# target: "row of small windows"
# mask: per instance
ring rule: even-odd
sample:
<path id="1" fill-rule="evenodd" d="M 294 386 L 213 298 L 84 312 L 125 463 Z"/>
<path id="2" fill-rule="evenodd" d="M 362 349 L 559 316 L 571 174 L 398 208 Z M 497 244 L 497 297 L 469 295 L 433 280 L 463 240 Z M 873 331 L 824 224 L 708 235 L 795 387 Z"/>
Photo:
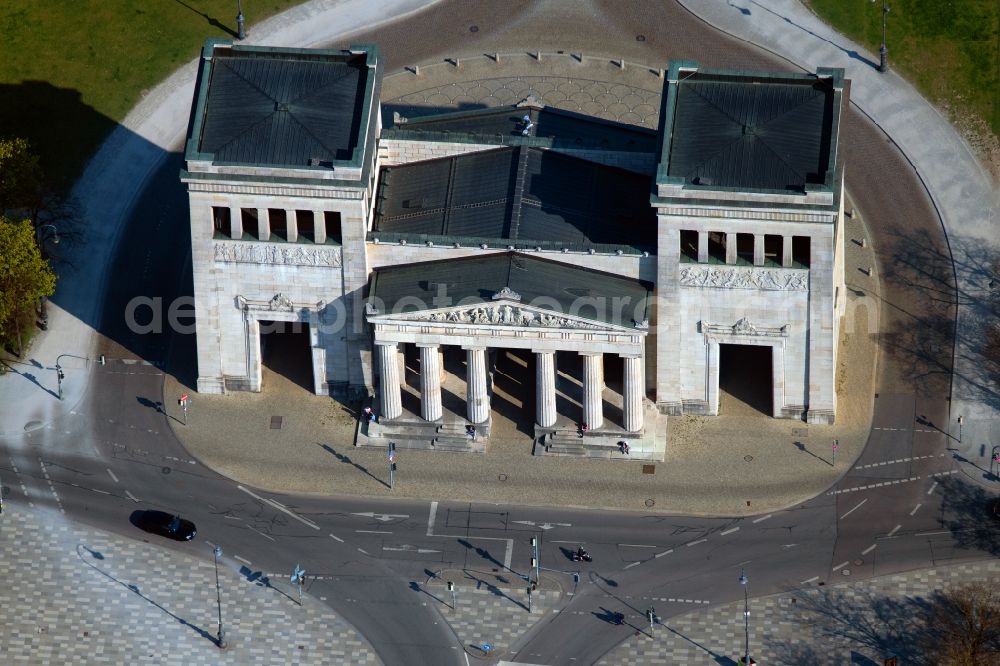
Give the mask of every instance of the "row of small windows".
<path id="1" fill-rule="evenodd" d="M 790 236 L 790 243 L 786 244 L 784 236 L 767 234 L 759 235 L 748 233 L 703 232 L 691 230 L 680 230 L 680 249 L 682 260 L 696 262 L 808 268 L 810 264 L 810 238 L 806 236 Z M 699 234 L 704 234 L 707 238 L 700 257 L 699 253 Z M 762 242 L 758 249 L 756 239 L 762 236 Z"/>
<path id="2" fill-rule="evenodd" d="M 214 237 L 241 240 L 254 240 L 278 242 L 329 243 L 342 244 L 341 213 L 326 210 L 319 214 L 310 210 L 297 210 L 217 207 L 213 207 Z M 258 212 L 264 212 L 265 217 L 261 218 Z M 239 214 L 239 220 L 234 219 L 234 214 Z M 289 211 L 295 215 L 289 216 Z"/>

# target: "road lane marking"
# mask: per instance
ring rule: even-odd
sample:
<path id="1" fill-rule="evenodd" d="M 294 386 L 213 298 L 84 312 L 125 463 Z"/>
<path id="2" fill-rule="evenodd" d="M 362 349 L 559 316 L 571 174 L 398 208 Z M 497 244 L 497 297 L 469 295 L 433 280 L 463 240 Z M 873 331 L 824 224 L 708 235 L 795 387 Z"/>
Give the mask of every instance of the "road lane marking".
<path id="1" fill-rule="evenodd" d="M 771 518 L 773 514 L 768 514 L 768 515 L 758 518 L 752 521 L 755 524 Z"/>
<path id="2" fill-rule="evenodd" d="M 926 494 L 929 495 L 934 491 L 938 484 L 938 483 L 939 482 L 935 481 L 927 492 Z"/>
<path id="3" fill-rule="evenodd" d="M 673 552 L 673 549 L 668 549 L 668 550 L 658 553 L 654 555 L 654 558 L 659 558 Z"/>
<path id="4" fill-rule="evenodd" d="M 622 568 L 626 570 L 639 565 L 642 562 L 638 561 L 636 561 L 629 564 Z"/>
<path id="5" fill-rule="evenodd" d="M 844 562 L 838 565 L 833 567 L 832 570 L 835 571 L 841 570 L 847 566 L 850 562 L 848 561 L 844 561 Z"/>
<path id="6" fill-rule="evenodd" d="M 657 548 L 657 545 L 645 544 L 619 544 L 620 547 L 628 547 L 649 548 Z"/>
<path id="7" fill-rule="evenodd" d="M 252 563 L 248 560 L 237 555 L 232 556 L 237 560 L 242 562 L 248 566 Z"/>
<path id="8" fill-rule="evenodd" d="M 901 530 L 901 524 L 897 524 L 888 534 L 888 537 L 892 537 L 900 528 Z"/>
<path id="9" fill-rule="evenodd" d="M 88 490 L 99 493 L 107 495 L 108 495 L 112 494 L 110 492 L 94 488 L 88 488 Z"/>
<path id="10" fill-rule="evenodd" d="M 723 536 L 736 532 L 740 530 L 740 526 L 737 526 L 720 533 L 720 536 Z"/>
<path id="11" fill-rule="evenodd" d="M 107 471 L 110 476 L 115 483 L 119 483 L 119 480 L 112 470 L 110 468 L 106 468 Z"/>
<path id="12" fill-rule="evenodd" d="M 342 539 L 338 537 L 331 533 L 331 534 L 328 535 L 335 540 L 341 543 L 345 543 L 344 539 Z"/>
<path id="13" fill-rule="evenodd" d="M 922 505 L 922 503 L 917 503 L 913 510 L 908 514 L 912 517 Z"/>
<path id="14" fill-rule="evenodd" d="M 277 502 L 260 496 L 245 488 L 241 485 L 237 485 L 237 488 L 258 500 L 266 503 L 283 512 L 315 530 L 320 530 L 319 526 L 312 522 L 298 515 Z"/>
<path id="15" fill-rule="evenodd" d="M 275 541 L 275 539 L 269 535 L 262 532 L 258 530 L 253 527 L 248 525 L 247 527 L 251 530 L 268 539 L 272 541 Z"/>
<path id="16" fill-rule="evenodd" d="M 125 495 L 135 503 L 139 503 L 140 501 L 139 499 L 127 490 L 125 490 Z"/>
<path id="17" fill-rule="evenodd" d="M 508 570 L 510 570 L 512 559 L 513 543 L 513 539 L 508 539 L 507 541 L 504 562 L 504 567 Z"/>
<path id="18" fill-rule="evenodd" d="M 903 458 L 872 463 L 864 465 L 855 466 L 854 469 L 860 470 L 889 465 L 941 457 L 945 457 L 946 453 L 942 453 L 935 455 L 929 455 Z"/>
<path id="19" fill-rule="evenodd" d="M 877 544 L 870 545 L 867 549 L 863 550 L 861 554 L 865 555 L 877 548 Z"/>
<path id="20" fill-rule="evenodd" d="M 814 577 L 801 581 L 800 584 L 807 584 L 818 580 L 820 576 L 814 576 Z"/>
<path id="21" fill-rule="evenodd" d="M 916 476 L 888 482 L 881 482 L 868 485 L 842 489 L 834 491 L 830 491 L 825 494 L 829 495 L 835 495 L 859 491 L 880 487 L 893 484 L 903 483 L 915 481 L 920 479 L 920 476 Z"/>
<path id="22" fill-rule="evenodd" d="M 409 518 L 409 515 L 397 514 L 383 514 L 372 512 L 365 512 L 363 513 L 353 513 L 350 515 L 372 518 L 380 522 L 388 522 L 395 518 L 405 519 Z"/>
<path id="23" fill-rule="evenodd" d="M 840 520 L 844 519 L 868 501 L 868 498 L 866 498 L 860 502 L 860 503 L 850 510 L 841 516 Z"/>
<path id="24" fill-rule="evenodd" d="M 918 533 L 914 536 L 925 536 L 945 534 L 949 534 L 951 531 L 945 530 L 943 531 L 937 531 Z"/>
<path id="25" fill-rule="evenodd" d="M 392 534 L 392 532 L 390 531 L 365 530 L 356 530 L 354 531 L 358 533 L 381 534 Z"/>
<path id="26" fill-rule="evenodd" d="M 702 543 L 706 542 L 709 540 L 707 538 L 703 538 L 695 541 L 690 542 L 686 544 L 685 545 L 689 547 Z"/>
<path id="27" fill-rule="evenodd" d="M 438 501 L 432 501 L 430 507 L 430 511 L 428 521 L 427 536 L 433 536 L 433 529 L 436 517 L 438 505 Z"/>
<path id="28" fill-rule="evenodd" d="M 362 548 L 361 547 L 357 547 L 357 550 L 362 553 L 366 555 L 369 555 L 369 553 Z"/>

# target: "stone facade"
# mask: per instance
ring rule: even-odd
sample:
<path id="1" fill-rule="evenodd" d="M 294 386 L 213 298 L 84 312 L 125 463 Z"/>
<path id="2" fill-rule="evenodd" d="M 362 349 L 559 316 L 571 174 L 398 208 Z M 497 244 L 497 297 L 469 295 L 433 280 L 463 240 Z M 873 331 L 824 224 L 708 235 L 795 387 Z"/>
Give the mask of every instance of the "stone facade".
<path id="1" fill-rule="evenodd" d="M 508 246 L 501 238 L 477 245 L 409 241 L 372 232 L 373 196 L 380 168 L 496 148 L 497 141 L 446 141 L 439 136 L 380 137 L 377 59 L 367 52 L 374 85 L 366 88 L 362 137 L 353 162 L 315 169 L 219 164 L 190 152 L 182 178 L 189 190 L 198 342 L 198 391 L 261 390 L 261 321 L 301 321 L 309 327 L 315 393 L 352 391 L 378 396 L 386 420 L 400 415 L 401 346 L 418 346 L 421 367 L 435 368 L 420 379 L 421 415 L 427 422 L 441 419 L 440 346 L 453 344 L 467 351 L 470 423 L 486 423 L 489 407 L 484 350 L 492 347 L 529 349 L 536 354 L 538 423 L 545 428 L 556 422 L 553 353 L 572 349 L 583 357 L 584 418 L 601 424 L 602 354 L 623 357 L 624 431 L 641 432 L 645 401 L 652 400 L 663 414 L 718 414 L 720 345 L 770 346 L 773 369 L 762 381 L 772 392 L 773 416 L 830 424 L 836 413 L 835 375 L 839 322 L 844 309 L 842 169 L 836 168 L 831 184 L 797 193 L 693 187 L 663 175 L 664 156 L 643 152 L 562 149 L 569 154 L 656 177 L 652 203 L 658 218 L 657 246 L 648 252 L 625 252 L 596 246 L 586 251 Z M 651 319 L 626 328 L 533 309 L 502 293 L 492 303 L 403 314 L 381 312 L 362 301 L 373 271 L 392 266 L 512 251 L 656 284 Z"/>

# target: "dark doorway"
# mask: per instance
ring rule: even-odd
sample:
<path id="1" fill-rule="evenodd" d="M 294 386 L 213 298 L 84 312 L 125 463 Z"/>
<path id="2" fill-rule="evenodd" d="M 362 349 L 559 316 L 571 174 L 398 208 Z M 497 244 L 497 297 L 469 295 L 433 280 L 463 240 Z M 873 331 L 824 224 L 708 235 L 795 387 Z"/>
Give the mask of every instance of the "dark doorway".
<path id="1" fill-rule="evenodd" d="M 769 416 L 773 414 L 772 350 L 771 346 L 751 345 L 720 344 L 719 375 L 720 401 L 720 413 L 733 414 L 759 412 Z"/>
<path id="2" fill-rule="evenodd" d="M 265 376 L 264 384 L 266 384 L 266 373 L 269 371 L 281 376 L 310 392 L 314 392 L 310 338 L 308 324 L 301 322 L 293 322 L 262 320 L 259 322 L 260 331 L 261 358 Z"/>

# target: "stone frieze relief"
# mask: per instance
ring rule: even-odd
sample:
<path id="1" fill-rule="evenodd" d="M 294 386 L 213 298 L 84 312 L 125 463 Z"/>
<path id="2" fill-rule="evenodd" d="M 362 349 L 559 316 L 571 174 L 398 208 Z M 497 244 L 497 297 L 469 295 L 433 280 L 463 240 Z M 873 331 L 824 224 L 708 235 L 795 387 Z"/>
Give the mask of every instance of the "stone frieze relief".
<path id="1" fill-rule="evenodd" d="M 681 286 L 722 288 L 731 289 L 749 289 L 791 291 L 808 291 L 808 271 L 798 270 L 719 266 L 699 266 L 683 266 L 680 271 L 680 282 Z"/>
<path id="2" fill-rule="evenodd" d="M 399 318 L 413 321 L 528 327 L 597 330 L 607 330 L 607 327 L 578 320 L 551 313 L 535 311 L 507 304 L 495 306 L 486 305 L 454 310 L 422 313 L 407 313 Z"/>
<path id="3" fill-rule="evenodd" d="M 269 265 L 289 265 L 331 267 L 340 267 L 342 263 L 341 247 L 314 247 L 292 244 L 270 244 L 247 242 L 232 243 L 216 242 L 214 246 L 214 259 L 218 262 L 241 263 L 251 263 Z"/>

